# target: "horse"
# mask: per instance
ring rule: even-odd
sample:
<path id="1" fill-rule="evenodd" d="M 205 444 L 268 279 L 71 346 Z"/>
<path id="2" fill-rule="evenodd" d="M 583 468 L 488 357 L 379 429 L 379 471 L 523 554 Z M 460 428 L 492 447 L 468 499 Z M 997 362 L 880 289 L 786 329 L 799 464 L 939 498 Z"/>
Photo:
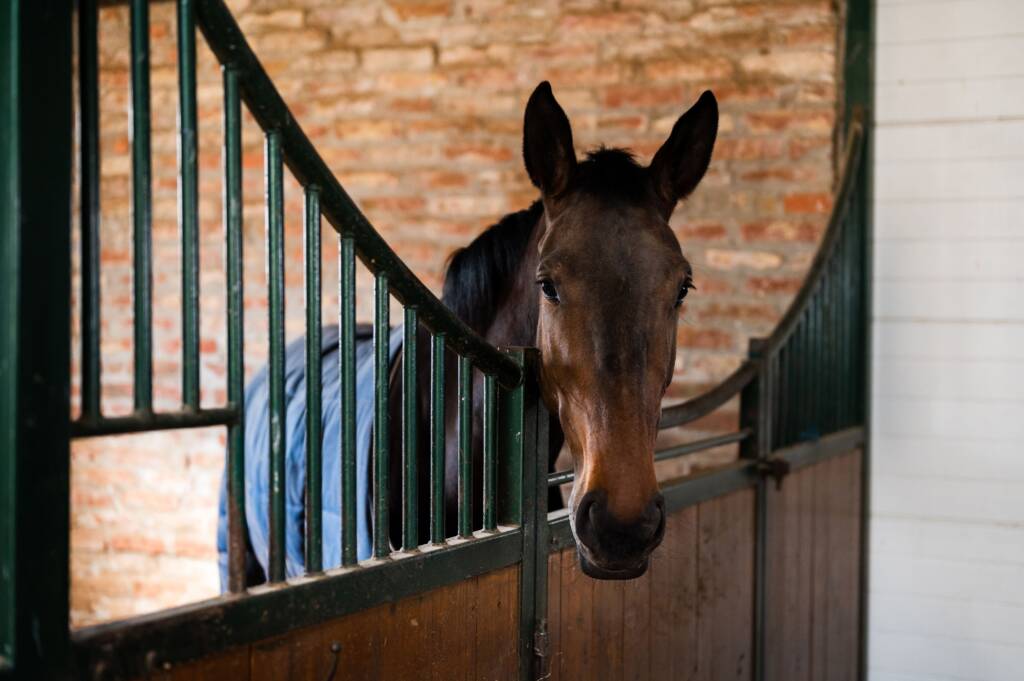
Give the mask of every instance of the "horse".
<path id="1" fill-rule="evenodd" d="M 507 215 L 449 258 L 441 300 L 472 330 L 495 346 L 534 346 L 540 349 L 539 378 L 541 396 L 552 415 L 549 466 L 567 444 L 576 474 L 567 504 L 571 528 L 584 574 L 597 579 L 631 579 L 643 575 L 665 532 L 666 514 L 655 473 L 653 452 L 662 400 L 674 373 L 678 318 L 688 292 L 695 289 L 692 268 L 668 222 L 678 203 L 694 191 L 709 167 L 718 127 L 718 105 L 713 93 L 706 90 L 678 120 L 648 166 L 642 166 L 627 149 L 600 147 L 578 161 L 569 120 L 546 81 L 536 86 L 524 110 L 523 165 L 541 197 L 527 209 Z M 286 355 L 288 492 L 287 575 L 302 574 L 302 506 L 304 478 L 304 372 L 301 340 L 290 347 Z M 337 409 L 336 331 L 324 330 L 324 567 L 340 564 L 337 509 Z M 255 376 L 246 393 L 247 481 L 266 480 L 266 371 Z M 445 409 L 445 516 L 447 536 L 454 535 L 458 494 L 457 415 L 455 391 L 447 391 Z M 246 495 L 250 545 L 250 583 L 261 583 L 266 569 L 266 489 Z M 359 559 L 369 558 L 368 491 L 369 427 L 365 411 L 359 415 L 360 504 Z M 482 479 L 483 378 L 475 371 L 472 410 L 474 479 Z M 429 335 L 418 329 L 419 424 L 427 423 L 429 376 Z M 401 534 L 401 485 L 389 486 L 390 537 L 399 546 Z M 428 481 L 421 475 L 418 493 L 421 543 L 429 537 Z M 389 411 L 393 423 L 400 423 L 400 371 L 392 371 Z M 222 489 L 220 537 L 222 584 L 226 584 L 226 508 Z M 424 424 L 419 432 L 419 470 L 428 470 L 428 434 Z M 401 480 L 401 457 L 390 457 L 390 480 Z M 481 527 L 481 489 L 474 497 L 474 527 Z M 446 361 L 446 385 L 454 385 L 456 361 Z M 401 429 L 391 429 L 391 452 L 400 451 Z M 372 365 L 365 336 L 356 353 Z M 549 507 L 562 508 L 562 497 L 553 489 Z M 402 350 L 392 343 L 392 362 Z M 372 387 L 366 398 L 356 402 L 372 404 Z"/>

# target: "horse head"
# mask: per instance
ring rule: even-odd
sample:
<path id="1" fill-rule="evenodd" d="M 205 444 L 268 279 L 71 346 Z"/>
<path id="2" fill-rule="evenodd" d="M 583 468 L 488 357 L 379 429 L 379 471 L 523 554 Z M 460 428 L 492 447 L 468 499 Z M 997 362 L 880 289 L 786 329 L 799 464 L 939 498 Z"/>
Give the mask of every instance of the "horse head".
<path id="1" fill-rule="evenodd" d="M 678 121 L 648 167 L 641 166 L 624 150 L 602 149 L 577 162 L 569 120 L 545 81 L 534 90 L 525 110 L 523 153 L 528 175 L 542 193 L 544 212 L 537 246 L 535 280 L 539 308 L 535 341 L 541 352 L 540 388 L 547 406 L 557 415 L 573 459 L 575 478 L 569 502 L 569 517 L 584 572 L 595 578 L 626 579 L 642 575 L 664 534 L 666 512 L 655 474 L 653 453 L 662 399 L 673 375 L 678 319 L 683 301 L 692 286 L 691 267 L 668 223 L 677 202 L 694 190 L 708 167 L 717 131 L 718 111 L 715 97 L 707 91 Z"/>

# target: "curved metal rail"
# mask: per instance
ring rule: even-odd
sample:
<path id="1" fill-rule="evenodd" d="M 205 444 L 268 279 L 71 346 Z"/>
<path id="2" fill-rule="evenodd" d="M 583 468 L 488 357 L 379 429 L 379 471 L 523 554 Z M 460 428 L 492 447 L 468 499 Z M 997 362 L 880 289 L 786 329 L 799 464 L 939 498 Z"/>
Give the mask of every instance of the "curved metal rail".
<path id="1" fill-rule="evenodd" d="M 211 49 L 225 69 L 232 69 L 237 73 L 240 93 L 256 121 L 265 132 L 276 131 L 280 133 L 284 160 L 302 187 L 314 186 L 319 189 L 322 213 L 341 235 L 354 235 L 357 253 L 370 272 L 387 274 L 391 294 L 404 305 L 417 307 L 420 322 L 435 334 L 444 334 L 446 345 L 458 354 L 471 360 L 475 368 L 495 376 L 505 388 L 515 388 L 522 379 L 521 369 L 513 360 L 483 339 L 454 315 L 409 269 L 373 227 L 339 183 L 296 120 L 250 47 L 233 16 L 222 0 L 198 0 L 196 4 L 198 25 Z"/>

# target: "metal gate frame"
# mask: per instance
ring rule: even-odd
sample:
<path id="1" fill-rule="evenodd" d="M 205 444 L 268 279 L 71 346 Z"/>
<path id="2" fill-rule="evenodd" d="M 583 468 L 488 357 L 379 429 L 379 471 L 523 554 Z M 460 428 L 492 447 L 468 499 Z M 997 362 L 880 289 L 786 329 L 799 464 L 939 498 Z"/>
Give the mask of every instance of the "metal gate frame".
<path id="1" fill-rule="evenodd" d="M 546 474 L 547 417 L 534 378 L 536 350 L 496 352 L 450 314 L 392 253 L 333 178 L 268 79 L 221 0 L 180 0 L 179 21 L 192 28 L 193 42 L 182 44 L 182 62 L 194 64 L 194 25 L 198 25 L 225 68 L 225 90 L 247 103 L 267 133 L 277 179 L 284 161 L 307 189 L 308 225 L 322 211 L 337 230 L 346 249 L 378 272 L 378 311 L 390 292 L 418 319 L 465 359 L 491 374 L 488 389 L 499 405 L 491 428 L 501 463 L 493 461 L 491 527 L 442 550 L 421 550 L 378 566 L 344 568 L 300 583 L 263 588 L 110 625 L 68 631 L 69 450 L 72 436 L 225 424 L 237 435 L 241 428 L 237 401 L 220 410 L 198 410 L 194 310 L 183 307 L 183 394 L 186 395 L 181 413 L 155 414 L 147 405 L 145 376 L 136 377 L 137 413 L 132 418 L 102 419 L 98 411 L 98 349 L 88 339 L 99 311 L 83 309 L 83 417 L 73 424 L 70 411 L 70 347 L 72 120 L 72 4 L 58 0 L 12 0 L 0 11 L 0 678 L 124 678 L 521 562 L 520 675 L 526 680 L 544 674 L 547 555 L 571 544 L 567 518 L 546 512 L 547 488 L 572 479 L 569 473 Z M 854 129 L 829 230 L 803 290 L 771 339 L 752 342 L 749 362 L 709 393 L 663 412 L 661 428 L 692 422 L 742 392 L 742 428 L 736 433 L 658 452 L 658 459 L 740 441 L 743 459 L 724 469 L 677 482 L 664 491 L 670 511 L 741 488 L 755 485 L 757 490 L 756 588 L 755 588 L 755 679 L 763 674 L 765 480 L 854 447 L 863 447 L 860 678 L 865 678 L 869 445 L 870 113 L 872 107 L 872 10 L 869 0 L 848 0 L 843 48 L 844 121 Z M 788 342 L 819 359 L 838 356 L 822 329 L 837 328 L 857 344 L 846 348 L 856 359 L 844 376 L 856 387 L 848 402 L 804 421 L 798 413 L 800 389 L 811 375 L 791 361 Z M 83 249 L 94 247 L 89 230 L 96 226 L 98 203 L 95 88 L 80 87 Z M 194 176 L 182 168 L 183 241 L 186 303 L 199 295 L 194 280 Z M 85 84 L 95 82 L 95 0 L 80 0 L 78 61 Z M 183 81 L 183 144 L 194 144 L 194 73 Z M 830 303 L 856 306 L 856 325 L 828 327 Z M 98 273 L 93 251 L 83 251 L 83 290 L 92 292 Z M 139 253 L 146 253 L 146 214 L 136 219 Z M 148 85 L 140 76 L 133 94 L 147 112 Z M 134 0 L 136 26 L 145 26 L 146 0 Z M 145 59 L 144 31 L 133 41 L 133 60 Z M 137 172 L 148 178 L 148 153 L 135 156 Z M 155 643 L 171 651 L 168 658 L 153 658 Z M 845 297 L 842 282 L 855 283 L 855 299 Z M 140 281 L 148 274 L 145 261 L 137 264 Z M 307 270 L 307 280 L 319 283 L 319 271 Z M 136 318 L 149 317 L 143 298 Z M 137 205 L 147 206 L 148 196 L 136 194 Z M 147 121 L 135 138 L 148 138 Z M 844 258 L 838 274 L 827 268 Z M 233 372 L 236 396 L 241 372 Z"/>

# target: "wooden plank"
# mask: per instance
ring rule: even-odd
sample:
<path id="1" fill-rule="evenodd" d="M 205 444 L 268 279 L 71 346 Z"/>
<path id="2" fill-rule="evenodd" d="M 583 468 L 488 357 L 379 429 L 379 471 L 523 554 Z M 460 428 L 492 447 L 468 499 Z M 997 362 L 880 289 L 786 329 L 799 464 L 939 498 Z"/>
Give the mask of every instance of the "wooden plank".
<path id="1" fill-rule="evenodd" d="M 425 599 L 436 597 L 433 593 L 403 599 L 390 605 L 383 615 L 381 626 L 381 678 L 399 680 L 415 678 L 421 675 L 423 664 L 427 656 L 425 640 L 427 635 L 422 625 Z"/>
<path id="2" fill-rule="evenodd" d="M 671 679 L 684 681 L 696 678 L 698 665 L 698 507 L 690 507 L 672 515 L 666 528 L 666 540 L 670 537 L 669 556 L 671 563 L 670 604 L 672 616 L 672 625 L 670 639 Z"/>
<path id="3" fill-rule="evenodd" d="M 813 468 L 807 468 L 786 478 L 780 491 L 769 485 L 767 514 L 765 660 L 765 681 L 810 681 L 809 650 L 811 619 L 811 598 L 812 520 L 815 476 Z"/>
<path id="4" fill-rule="evenodd" d="M 813 678 L 825 681 L 851 681 L 856 678 L 858 658 L 857 644 L 858 640 L 859 540 L 860 454 L 856 452 L 827 461 L 812 468 L 815 478 L 813 520 L 814 525 L 811 672 Z"/>
<path id="5" fill-rule="evenodd" d="M 330 622 L 322 629 L 322 641 L 328 649 L 336 643 L 340 648 L 337 672 L 335 678 L 356 681 L 367 681 L 380 678 L 380 635 L 381 619 L 390 606 L 382 605 L 360 613 Z"/>
<path id="6" fill-rule="evenodd" d="M 561 581 L 563 556 L 574 549 L 569 549 L 549 555 L 548 560 L 548 574 L 547 578 L 548 590 L 548 612 L 549 654 L 548 666 L 551 681 L 560 681 L 564 678 L 561 673 L 562 653 L 562 625 L 561 602 L 563 593 Z"/>
<path id="7" fill-rule="evenodd" d="M 431 599 L 433 626 L 436 638 L 431 664 L 431 678 L 435 681 L 448 681 L 452 679 L 466 679 L 468 671 L 464 658 L 466 643 L 463 637 L 466 630 L 466 624 L 462 610 L 464 606 L 466 582 L 459 582 L 438 590 L 435 598 Z"/>
<path id="8" fill-rule="evenodd" d="M 619 580 L 592 580 L 593 584 L 591 635 L 593 642 L 593 673 L 591 677 L 597 681 L 619 681 L 623 674 L 623 599 L 624 595 L 623 582 Z"/>
<path id="9" fill-rule="evenodd" d="M 645 681 L 654 678 L 651 667 L 651 592 L 652 574 L 650 569 L 643 577 L 624 582 L 623 613 L 623 634 L 622 638 L 623 656 L 623 671 L 622 678 L 627 681 Z M 666 539 L 654 555 L 668 552 L 668 533 Z"/>
<path id="10" fill-rule="evenodd" d="M 562 567 L 562 587 L 563 591 L 562 612 L 563 621 L 562 638 L 563 655 L 561 669 L 562 679 L 590 679 L 593 675 L 592 661 L 593 649 L 591 636 L 592 626 L 592 605 L 594 581 L 582 572 L 575 552 L 567 552 L 563 554 Z"/>
<path id="11" fill-rule="evenodd" d="M 516 678 L 517 666 L 516 643 L 518 624 L 513 615 L 517 612 L 517 590 L 513 588 L 513 578 L 517 577 L 516 568 L 507 568 L 478 577 L 476 591 L 478 619 L 475 638 L 476 660 L 475 678 L 481 681 L 493 681 Z"/>
<path id="12" fill-rule="evenodd" d="M 646 578 L 650 581 L 649 596 L 650 678 L 666 678 L 671 674 L 672 664 L 672 629 L 674 625 L 670 600 L 666 596 L 672 588 L 672 548 L 663 546 L 652 554 L 651 561 Z M 671 523 L 665 528 L 668 533 Z"/>
<path id="13" fill-rule="evenodd" d="M 752 679 L 751 666 L 753 619 L 754 540 L 754 490 L 739 491 L 701 504 L 698 508 L 699 553 L 698 560 L 699 598 L 698 646 L 699 657 L 697 678 L 708 681 Z"/>
<path id="14" fill-rule="evenodd" d="M 254 644 L 250 650 L 250 681 L 276 681 L 280 679 L 288 678 L 290 657 L 289 644 L 290 646 L 289 634 L 281 636 Z"/>
<path id="15" fill-rule="evenodd" d="M 858 585 L 859 547 L 859 453 L 851 453 L 828 462 L 829 498 L 827 537 L 828 546 L 826 603 L 827 617 L 825 624 L 826 650 L 828 665 L 827 681 L 855 681 L 858 659 Z"/>

